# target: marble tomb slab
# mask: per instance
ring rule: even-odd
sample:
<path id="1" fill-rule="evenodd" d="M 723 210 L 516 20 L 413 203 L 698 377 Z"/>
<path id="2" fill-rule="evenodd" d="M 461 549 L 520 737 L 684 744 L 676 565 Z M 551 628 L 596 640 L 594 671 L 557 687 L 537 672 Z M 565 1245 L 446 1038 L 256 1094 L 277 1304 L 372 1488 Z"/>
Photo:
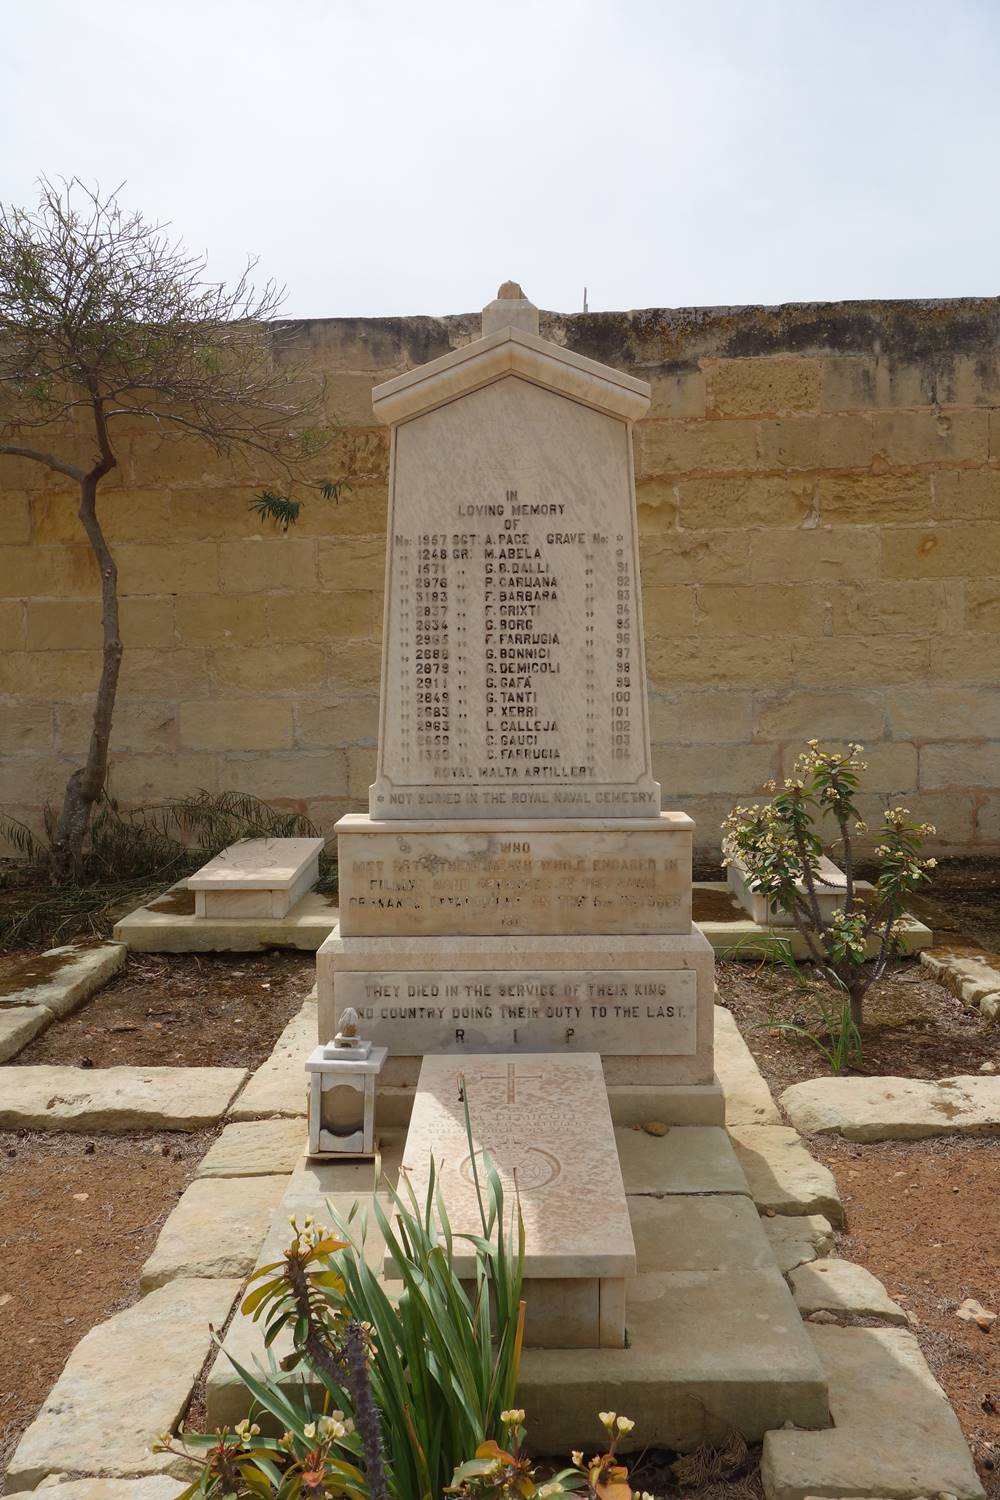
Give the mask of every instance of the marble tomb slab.
<path id="1" fill-rule="evenodd" d="M 225 849 L 188 879 L 187 887 L 195 893 L 195 918 L 241 917 L 282 919 L 318 879 L 318 861 L 325 844 L 323 838 L 260 838 L 242 840 Z"/>
<path id="2" fill-rule="evenodd" d="M 530 1342 L 551 1347 L 621 1347 L 624 1342 L 625 1279 L 636 1273 L 635 1247 L 599 1055 L 587 1053 L 569 1057 L 528 1058 L 506 1054 L 469 1054 L 462 1058 L 424 1057 L 401 1166 L 420 1202 L 426 1198 L 432 1158 L 455 1240 L 455 1265 L 461 1275 L 474 1273 L 473 1250 L 463 1253 L 461 1236 L 482 1234 L 476 1183 L 477 1171 L 482 1187 L 487 1156 L 500 1176 L 506 1205 L 519 1201 L 525 1229 L 525 1294 Z M 470 1153 L 465 1114 L 467 1104 L 475 1152 Z M 601 1211 L 591 1211 L 597 1183 Z"/>
<path id="3" fill-rule="evenodd" d="M 534 935 L 552 933 L 688 933 L 691 925 L 691 819 L 682 813 L 665 812 L 654 818 L 478 821 L 452 822 L 374 820 L 362 815 L 347 815 L 337 823 L 341 935 L 346 936 L 478 934 Z"/>

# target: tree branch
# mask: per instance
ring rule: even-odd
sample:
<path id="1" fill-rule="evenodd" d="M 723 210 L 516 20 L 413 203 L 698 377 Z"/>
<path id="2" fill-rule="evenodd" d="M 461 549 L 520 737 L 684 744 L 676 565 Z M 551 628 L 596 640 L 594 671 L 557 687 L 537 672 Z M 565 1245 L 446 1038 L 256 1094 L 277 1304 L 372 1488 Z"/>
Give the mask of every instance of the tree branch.
<path id="1" fill-rule="evenodd" d="M 85 471 L 65 461 L 59 459 L 54 455 L 29 448 L 12 444 L 0 443 L 0 454 L 24 457 L 42 464 L 73 479 L 78 483 L 82 483 L 86 476 Z"/>

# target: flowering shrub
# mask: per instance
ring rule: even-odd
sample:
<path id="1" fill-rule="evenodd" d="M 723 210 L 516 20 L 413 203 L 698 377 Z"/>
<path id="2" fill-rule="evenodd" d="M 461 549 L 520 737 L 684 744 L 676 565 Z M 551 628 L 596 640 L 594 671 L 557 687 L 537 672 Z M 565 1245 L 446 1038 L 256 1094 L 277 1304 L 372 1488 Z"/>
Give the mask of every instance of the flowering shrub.
<path id="1" fill-rule="evenodd" d="M 760 805 L 734 808 L 723 824 L 723 862 L 742 867 L 748 887 L 791 916 L 817 974 L 844 1000 L 844 1021 L 860 1040 L 865 994 L 884 974 L 896 950 L 894 932 L 906 898 L 925 881 L 937 862 L 920 855 L 924 839 L 935 832 L 933 825 L 911 822 L 908 808 L 888 808 L 883 813 L 874 854 L 881 864 L 873 892 L 857 890 L 855 836 L 869 832 L 856 807 L 863 746 L 853 743 L 846 752 L 824 751 L 812 739 L 781 789 L 769 782 L 770 802 Z M 823 853 L 834 853 L 846 876 L 843 895 L 829 920 L 824 920 L 817 896 L 832 889 L 820 874 L 819 863 Z M 833 818 L 839 836 L 826 847 L 817 828 L 824 814 Z"/>
<path id="2" fill-rule="evenodd" d="M 458 1466 L 446 1493 L 459 1495 L 466 1500 L 553 1500 L 557 1497 L 595 1497 L 599 1500 L 654 1500 L 647 1492 L 633 1494 L 628 1481 L 629 1471 L 615 1454 L 616 1445 L 635 1427 L 633 1421 L 612 1411 L 599 1413 L 599 1420 L 609 1434 L 607 1451 L 586 1461 L 581 1450 L 572 1453 L 572 1467 L 563 1470 L 542 1483 L 537 1483 L 536 1468 L 524 1451 L 524 1409 L 509 1409 L 500 1414 L 506 1433 L 507 1449 L 501 1448 L 496 1441 L 490 1440 L 478 1445 L 474 1458 Z"/>

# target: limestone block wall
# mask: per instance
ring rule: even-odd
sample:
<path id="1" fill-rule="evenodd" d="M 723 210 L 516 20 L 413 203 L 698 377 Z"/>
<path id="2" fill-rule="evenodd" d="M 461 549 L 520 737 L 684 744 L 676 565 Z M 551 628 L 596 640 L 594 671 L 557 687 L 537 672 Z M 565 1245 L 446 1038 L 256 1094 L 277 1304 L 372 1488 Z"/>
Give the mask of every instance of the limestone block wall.
<path id="1" fill-rule="evenodd" d="M 767 777 L 786 775 L 803 739 L 862 740 L 868 752 L 871 805 L 888 795 L 937 825 L 941 847 L 955 851 L 1000 849 L 1000 370 L 998 301 L 968 299 L 542 316 L 542 335 L 651 381 L 654 399 L 635 441 L 654 763 L 667 804 L 696 817 L 701 849 L 717 847 L 719 822 L 735 799 L 749 799 Z M 339 504 L 312 498 L 287 536 L 261 525 L 248 504 L 270 476 L 237 468 L 202 448 L 143 432 L 129 436 L 102 507 L 120 565 L 126 650 L 114 744 L 113 791 L 126 802 L 148 802 L 201 788 L 245 790 L 309 813 L 326 831 L 343 811 L 364 808 L 375 759 L 388 445 L 370 410 L 371 385 L 477 337 L 479 316 L 313 320 L 298 328 L 304 354 L 326 374 L 334 445 L 321 470 L 350 484 Z M 36 464 L 0 457 L 0 808 L 34 823 L 59 792 L 85 741 L 98 665 L 97 578 L 68 487 Z"/>

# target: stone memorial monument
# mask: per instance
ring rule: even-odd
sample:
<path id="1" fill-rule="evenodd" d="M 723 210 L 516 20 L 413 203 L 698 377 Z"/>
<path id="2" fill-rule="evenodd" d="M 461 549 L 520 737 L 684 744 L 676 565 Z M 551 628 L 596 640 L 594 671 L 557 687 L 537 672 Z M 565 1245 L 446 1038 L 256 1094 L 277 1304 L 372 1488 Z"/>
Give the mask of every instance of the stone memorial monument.
<path id="1" fill-rule="evenodd" d="M 666 1123 L 722 1123 L 723 1102 L 712 1068 L 713 955 L 691 918 L 691 819 L 660 808 L 660 789 L 651 772 L 632 453 L 632 424 L 649 406 L 648 384 L 538 337 L 538 310 L 509 282 L 484 310 L 482 338 L 374 389 L 374 410 L 391 428 L 390 490 L 378 763 L 368 811 L 339 821 L 340 921 L 318 953 L 320 1041 L 333 1037 L 340 1010 L 355 1007 L 368 1036 L 390 1049 L 387 1082 L 413 1085 L 425 1053 L 600 1053 L 607 1082 L 620 1092 L 656 1090 L 656 1112 Z"/>

